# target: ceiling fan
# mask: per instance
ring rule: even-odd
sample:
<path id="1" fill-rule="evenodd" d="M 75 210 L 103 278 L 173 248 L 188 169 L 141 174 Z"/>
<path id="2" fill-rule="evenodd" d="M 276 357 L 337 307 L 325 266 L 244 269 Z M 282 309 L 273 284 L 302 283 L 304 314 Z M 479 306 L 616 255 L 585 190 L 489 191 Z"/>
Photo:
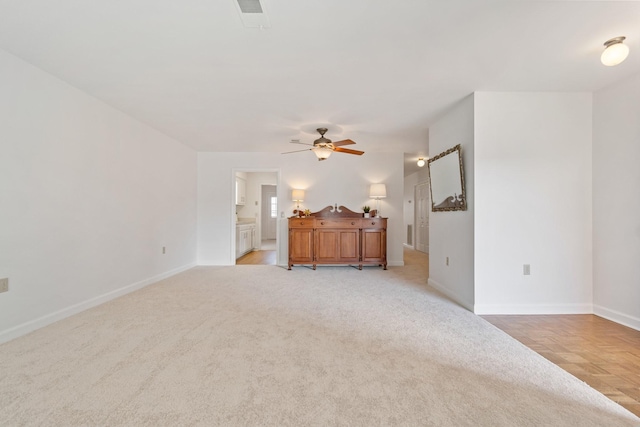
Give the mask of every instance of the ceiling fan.
<path id="1" fill-rule="evenodd" d="M 319 128 L 316 130 L 320 133 L 321 137 L 315 140 L 313 144 L 303 143 L 297 140 L 292 140 L 291 143 L 294 143 L 313 146 L 310 149 L 298 150 L 282 153 L 283 154 L 287 154 L 291 153 L 311 150 L 315 153 L 319 161 L 325 160 L 330 156 L 332 152 L 338 152 L 350 154 L 361 155 L 365 153 L 362 151 L 343 148 L 341 146 L 355 144 L 355 142 L 349 139 L 333 142 L 324 136 L 328 129 L 326 128 Z"/>

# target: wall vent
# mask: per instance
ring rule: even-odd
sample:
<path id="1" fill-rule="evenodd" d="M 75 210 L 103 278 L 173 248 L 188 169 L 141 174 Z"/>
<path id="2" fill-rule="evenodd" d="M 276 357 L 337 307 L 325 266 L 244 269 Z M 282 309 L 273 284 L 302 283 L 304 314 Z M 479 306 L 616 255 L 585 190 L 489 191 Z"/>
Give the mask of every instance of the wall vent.
<path id="1" fill-rule="evenodd" d="M 244 27 L 247 28 L 252 28 L 265 29 L 270 28 L 270 24 L 268 16 L 268 10 L 264 7 L 265 5 L 259 0 L 234 0 L 237 10 Z"/>
<path id="2" fill-rule="evenodd" d="M 263 10 L 259 0 L 237 0 L 240 9 L 242 13 L 263 13 Z"/>

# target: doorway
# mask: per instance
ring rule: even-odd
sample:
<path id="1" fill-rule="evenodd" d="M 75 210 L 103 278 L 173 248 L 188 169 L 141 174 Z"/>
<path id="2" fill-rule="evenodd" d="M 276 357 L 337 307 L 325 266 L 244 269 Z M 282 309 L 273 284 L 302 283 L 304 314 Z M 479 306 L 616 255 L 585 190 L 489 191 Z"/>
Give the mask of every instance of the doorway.
<path id="1" fill-rule="evenodd" d="M 277 186 L 273 185 L 261 185 L 261 198 L 262 202 L 261 213 L 261 240 L 260 249 L 267 250 L 275 250 L 278 207 L 277 198 Z"/>
<path id="2" fill-rule="evenodd" d="M 416 226 L 415 237 L 415 244 L 414 246 L 416 250 L 427 253 L 429 252 L 429 192 L 428 183 L 424 182 L 425 183 L 420 183 L 415 186 L 415 222 Z"/>
<path id="3" fill-rule="evenodd" d="M 278 205 L 277 191 L 279 179 L 279 171 L 239 170 L 234 170 L 235 180 L 241 183 L 240 189 L 244 192 L 243 198 L 236 196 L 234 228 L 235 234 L 235 265 L 277 265 Z M 236 192 L 239 191 L 236 183 Z"/>

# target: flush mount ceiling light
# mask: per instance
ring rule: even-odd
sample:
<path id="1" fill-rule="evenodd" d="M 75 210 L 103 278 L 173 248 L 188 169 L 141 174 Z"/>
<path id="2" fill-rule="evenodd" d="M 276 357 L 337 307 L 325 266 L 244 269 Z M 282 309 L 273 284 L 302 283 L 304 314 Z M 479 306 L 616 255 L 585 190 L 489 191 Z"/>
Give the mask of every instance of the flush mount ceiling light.
<path id="1" fill-rule="evenodd" d="M 417 162 L 417 166 L 419 167 L 423 167 L 425 164 L 425 162 L 424 158 L 419 158 Z"/>
<path id="2" fill-rule="evenodd" d="M 620 36 L 608 40 L 604 43 L 605 49 L 601 56 L 601 62 L 606 66 L 614 66 L 619 64 L 625 60 L 629 54 L 629 50 L 628 46 L 623 43 L 626 37 Z"/>

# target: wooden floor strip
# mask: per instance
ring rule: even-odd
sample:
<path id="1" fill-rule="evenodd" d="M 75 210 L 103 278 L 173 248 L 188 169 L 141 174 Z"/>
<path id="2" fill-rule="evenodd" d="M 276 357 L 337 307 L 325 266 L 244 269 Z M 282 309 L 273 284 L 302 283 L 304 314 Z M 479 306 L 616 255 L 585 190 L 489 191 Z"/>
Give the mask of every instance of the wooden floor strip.
<path id="1" fill-rule="evenodd" d="M 552 362 L 591 386 L 633 413 L 640 416 L 640 331 L 635 330 L 594 315 L 484 315 L 483 318 Z"/>
<path id="2" fill-rule="evenodd" d="M 260 250 L 250 252 L 236 260 L 236 265 L 276 265 L 276 250 Z"/>

